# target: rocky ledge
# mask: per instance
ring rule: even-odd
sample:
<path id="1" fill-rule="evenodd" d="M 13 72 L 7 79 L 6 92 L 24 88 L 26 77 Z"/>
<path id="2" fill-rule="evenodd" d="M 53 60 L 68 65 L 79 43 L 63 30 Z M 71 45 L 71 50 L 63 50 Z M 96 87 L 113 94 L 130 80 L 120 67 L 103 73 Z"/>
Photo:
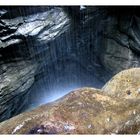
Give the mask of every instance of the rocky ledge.
<path id="1" fill-rule="evenodd" d="M 54 102 L 41 106 L 34 110 L 29 112 L 26 112 L 10 119 L 1 123 L 0 126 L 0 133 L 3 134 L 137 134 L 140 129 L 140 103 L 139 105 L 140 99 L 139 89 L 140 77 L 140 68 L 132 68 L 134 69 L 129 69 L 121 72 L 115 76 L 100 90 L 92 88 L 83 88 L 73 91 L 67 95 L 60 99 Z"/>

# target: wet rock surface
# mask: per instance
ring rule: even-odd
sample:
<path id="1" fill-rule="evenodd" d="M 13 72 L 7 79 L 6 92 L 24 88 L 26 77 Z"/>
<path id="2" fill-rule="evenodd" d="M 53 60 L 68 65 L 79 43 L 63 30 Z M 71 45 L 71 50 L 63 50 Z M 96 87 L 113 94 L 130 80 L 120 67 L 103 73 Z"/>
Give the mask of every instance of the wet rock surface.
<path id="1" fill-rule="evenodd" d="M 46 43 L 49 41 L 54 39 L 65 31 L 67 24 L 68 26 L 69 20 L 66 15 L 63 11 L 62 8 L 57 8 L 59 7 L 52 8 L 48 7 L 44 8 L 42 6 L 42 9 L 40 8 L 42 11 L 38 11 L 38 6 L 36 10 L 37 12 L 38 13 L 33 13 L 33 8 L 35 11 L 34 7 L 15 7 L 8 11 L 2 12 L 3 14 L 0 21 L 1 32 L 0 33 L 0 48 L 3 48 L 20 43 L 20 42 L 24 41 L 25 38 L 35 39 L 37 41 Z M 13 12 L 19 12 L 20 14 L 18 15 L 17 13 L 17 15 Z M 25 12 L 20 12 L 23 11 Z M 16 15 L 17 17 L 14 16 Z M 9 18 L 8 16 L 9 14 Z"/>
<path id="2" fill-rule="evenodd" d="M 28 102 L 28 96 L 29 96 L 27 91 L 28 91 L 34 82 L 34 78 L 37 67 L 37 64 L 34 63 L 28 60 L 29 61 L 18 60 L 20 61 L 12 62 L 8 63 L 0 64 L 0 121 L 2 121 L 9 118 L 10 117 L 15 115 L 20 112 L 20 111 Z"/>
<path id="3" fill-rule="evenodd" d="M 140 127 L 140 113 L 139 96 L 134 96 L 133 98 L 129 98 L 118 96 L 115 97 L 111 94 L 106 95 L 104 89 L 100 90 L 92 88 L 82 88 L 71 92 L 67 95 L 60 99 L 56 101 L 42 106 L 32 111 L 21 114 L 9 120 L 5 121 L 0 124 L 0 130 L 1 134 L 60 134 L 138 134 Z M 140 69 L 138 68 L 136 69 L 132 69 L 127 71 L 123 71 L 124 75 L 128 75 L 127 80 L 131 80 L 133 76 L 133 84 L 138 81 L 135 79 L 135 75 Z M 125 82 L 122 87 L 119 88 L 125 88 Z M 114 80 L 117 79 L 115 75 Z M 120 74 L 116 75 L 119 77 Z M 134 86 L 133 88 L 138 88 Z M 107 85 L 111 84 L 111 82 Z M 111 91 L 108 92 L 111 93 Z M 122 79 L 123 81 L 123 76 Z"/>
<path id="4" fill-rule="evenodd" d="M 43 45 L 53 40 L 65 32 L 65 31 L 69 26 L 69 19 L 65 13 L 62 8 L 58 7 L 27 7 L 22 6 L 20 7 L 0 7 L 0 111 L 0 121 L 2 121 L 20 113 L 24 107 L 27 108 L 30 99 L 32 86 L 35 81 L 35 76 L 41 74 L 43 62 L 48 60 L 44 57 L 48 56 L 47 55 L 41 58 L 42 52 L 46 53 L 47 45 Z M 48 59 L 49 62 L 49 57 Z"/>

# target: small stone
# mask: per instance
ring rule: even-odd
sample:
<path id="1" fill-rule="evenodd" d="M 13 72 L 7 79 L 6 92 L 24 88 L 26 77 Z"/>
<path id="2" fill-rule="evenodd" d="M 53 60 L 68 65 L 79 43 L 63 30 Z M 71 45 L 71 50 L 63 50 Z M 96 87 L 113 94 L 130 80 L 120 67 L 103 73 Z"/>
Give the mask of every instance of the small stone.
<path id="1" fill-rule="evenodd" d="M 64 125 L 64 129 L 70 131 L 75 129 L 75 127 L 71 125 L 67 124 L 68 125 Z"/>
<path id="2" fill-rule="evenodd" d="M 111 121 L 111 118 L 108 118 L 106 119 L 108 123 L 109 122 Z"/>
<path id="3" fill-rule="evenodd" d="M 37 132 L 38 133 L 42 133 L 44 131 L 42 129 L 38 129 Z"/>
<path id="4" fill-rule="evenodd" d="M 137 90 L 138 94 L 140 94 L 140 88 Z"/>
<path id="5" fill-rule="evenodd" d="M 133 112 L 134 116 L 136 113 L 135 109 Z"/>
<path id="6" fill-rule="evenodd" d="M 80 102 L 78 102 L 78 105 L 82 105 L 82 103 Z"/>
<path id="7" fill-rule="evenodd" d="M 129 125 L 130 121 L 128 121 L 124 124 Z"/>
<path id="8" fill-rule="evenodd" d="M 92 126 L 91 123 L 90 125 L 88 125 L 89 130 Z"/>

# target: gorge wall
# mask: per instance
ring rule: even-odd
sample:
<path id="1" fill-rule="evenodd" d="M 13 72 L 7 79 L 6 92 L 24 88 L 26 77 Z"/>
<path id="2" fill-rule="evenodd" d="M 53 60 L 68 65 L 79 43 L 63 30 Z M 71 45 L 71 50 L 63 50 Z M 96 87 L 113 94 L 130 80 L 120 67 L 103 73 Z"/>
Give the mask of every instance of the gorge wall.
<path id="1" fill-rule="evenodd" d="M 20 6 L 16 7 L 12 7 L 0 7 L 0 121 L 2 121 L 18 114 L 21 112 L 29 110 L 43 104 L 54 100 L 66 94 L 73 89 L 86 86 L 100 88 L 115 74 L 122 70 L 134 67 L 140 67 L 140 22 L 139 7 L 105 7 L 87 6 L 83 9 L 78 6 L 40 6 L 36 7 L 32 6 Z"/>

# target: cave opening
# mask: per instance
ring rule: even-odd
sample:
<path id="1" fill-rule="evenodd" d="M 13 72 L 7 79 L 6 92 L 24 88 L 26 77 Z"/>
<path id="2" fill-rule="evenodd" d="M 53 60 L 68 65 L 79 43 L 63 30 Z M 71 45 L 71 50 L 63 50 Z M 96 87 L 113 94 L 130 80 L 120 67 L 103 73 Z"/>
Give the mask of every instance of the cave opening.
<path id="1" fill-rule="evenodd" d="M 139 67 L 139 54 L 134 52 L 139 52 L 139 42 L 136 37 L 140 34 L 131 34 L 137 31 L 139 21 L 135 16 L 130 29 L 133 31 L 127 32 L 128 25 L 133 15 L 139 11 L 134 7 L 130 7 L 131 10 L 123 8 L 119 11 L 125 15 L 125 21 L 119 14 L 118 7 L 111 8 L 109 7 L 86 6 L 80 9 L 80 6 L 70 6 L 66 7 L 60 6 L 37 6 L 39 7 L 30 6 L 22 7 L 1 7 L 0 11 L 0 70 L 1 78 L 0 82 L 1 86 L 0 93 L 13 94 L 12 96 L 3 96 L 11 106 L 12 110 L 8 115 L 4 113 L 7 109 L 0 112 L 2 114 L 4 114 L 0 120 L 4 120 L 10 117 L 18 114 L 24 111 L 28 111 L 44 104 L 57 100 L 67 94 L 71 91 L 83 87 L 89 87 L 100 88 L 115 74 L 123 69 L 126 69 L 132 67 Z M 19 99 L 15 98 L 19 95 Z M 19 105 L 19 109 L 17 109 L 17 105 Z M 124 11 L 129 11 L 129 13 Z"/>

